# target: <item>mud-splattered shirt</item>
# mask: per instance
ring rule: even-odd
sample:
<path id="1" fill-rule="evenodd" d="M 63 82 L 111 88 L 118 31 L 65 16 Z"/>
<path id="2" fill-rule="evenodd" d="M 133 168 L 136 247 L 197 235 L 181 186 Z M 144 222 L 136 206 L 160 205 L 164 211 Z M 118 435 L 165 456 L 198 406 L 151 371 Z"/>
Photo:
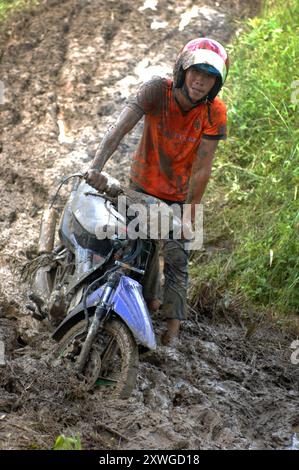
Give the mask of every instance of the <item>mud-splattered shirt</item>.
<path id="1" fill-rule="evenodd" d="M 133 159 L 131 169 L 131 180 L 148 193 L 163 199 L 178 201 L 184 201 L 187 197 L 189 181 L 193 162 L 196 156 L 199 145 L 202 138 L 220 140 L 226 138 L 226 106 L 218 97 L 210 104 L 210 116 L 207 103 L 203 103 L 184 114 L 175 99 L 172 81 L 160 78 L 156 78 L 142 85 L 134 100 L 129 101 L 128 106 L 143 111 L 145 115 L 143 135 Z"/>

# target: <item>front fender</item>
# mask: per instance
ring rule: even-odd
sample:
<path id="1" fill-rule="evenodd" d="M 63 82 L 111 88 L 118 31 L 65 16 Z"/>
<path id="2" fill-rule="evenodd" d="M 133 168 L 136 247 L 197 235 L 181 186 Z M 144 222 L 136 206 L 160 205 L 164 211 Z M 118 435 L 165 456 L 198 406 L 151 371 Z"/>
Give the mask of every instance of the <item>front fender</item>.
<path id="1" fill-rule="evenodd" d="M 122 276 L 116 290 L 112 296 L 111 301 L 111 308 L 126 324 L 132 333 L 136 341 L 147 348 L 152 350 L 156 348 L 156 341 L 150 316 L 144 299 L 142 293 L 142 286 L 136 281 L 127 276 Z M 76 306 L 57 328 L 51 336 L 58 342 L 69 328 L 85 317 L 84 315 L 83 302 Z M 88 296 L 86 302 L 87 308 L 95 307 L 101 298 L 104 286 L 102 286 Z"/>
<path id="2" fill-rule="evenodd" d="M 150 315 L 142 293 L 142 286 L 137 281 L 126 276 L 122 276 L 112 299 L 113 305 L 113 309 L 122 319 L 127 325 L 132 332 L 137 341 L 149 349 L 156 349 L 156 342 Z"/>

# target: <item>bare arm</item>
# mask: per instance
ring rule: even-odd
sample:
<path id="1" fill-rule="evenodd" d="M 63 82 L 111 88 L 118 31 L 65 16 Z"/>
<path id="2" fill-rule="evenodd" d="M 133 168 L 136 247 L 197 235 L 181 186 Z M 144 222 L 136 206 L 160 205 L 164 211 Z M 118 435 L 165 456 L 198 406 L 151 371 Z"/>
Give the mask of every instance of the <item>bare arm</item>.
<path id="1" fill-rule="evenodd" d="M 195 214 L 195 205 L 200 203 L 210 177 L 212 168 L 212 162 L 214 157 L 215 151 L 218 145 L 218 140 L 208 140 L 203 138 L 198 149 L 197 156 L 193 163 L 189 186 L 189 189 L 186 202 L 187 203 L 191 204 L 191 210 L 192 222 L 194 222 Z"/>
<path id="2" fill-rule="evenodd" d="M 115 124 L 109 128 L 104 137 L 99 147 L 96 152 L 94 159 L 91 165 L 90 169 L 96 169 L 101 171 L 107 161 L 117 148 L 119 144 L 123 138 L 137 123 L 143 115 L 142 109 L 133 109 L 127 105 L 121 113 L 118 118 Z"/>

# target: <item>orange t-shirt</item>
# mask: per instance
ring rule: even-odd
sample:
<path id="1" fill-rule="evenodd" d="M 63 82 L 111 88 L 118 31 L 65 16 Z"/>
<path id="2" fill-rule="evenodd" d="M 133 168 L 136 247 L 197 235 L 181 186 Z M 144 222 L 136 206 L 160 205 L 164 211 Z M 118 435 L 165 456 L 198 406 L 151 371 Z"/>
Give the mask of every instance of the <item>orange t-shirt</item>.
<path id="1" fill-rule="evenodd" d="M 196 157 L 198 148 L 202 138 L 220 140 L 226 138 L 226 106 L 217 96 L 210 105 L 210 114 L 207 103 L 202 103 L 184 114 L 175 99 L 173 91 L 173 84 L 171 80 L 157 78 L 145 83 L 139 90 L 136 99 L 130 102 L 128 106 L 140 108 L 145 114 L 144 128 L 142 137 L 137 150 L 133 157 L 131 169 L 131 180 L 146 192 L 159 198 L 174 201 L 183 201 L 187 198 L 189 180 L 191 173 L 193 162 Z"/>

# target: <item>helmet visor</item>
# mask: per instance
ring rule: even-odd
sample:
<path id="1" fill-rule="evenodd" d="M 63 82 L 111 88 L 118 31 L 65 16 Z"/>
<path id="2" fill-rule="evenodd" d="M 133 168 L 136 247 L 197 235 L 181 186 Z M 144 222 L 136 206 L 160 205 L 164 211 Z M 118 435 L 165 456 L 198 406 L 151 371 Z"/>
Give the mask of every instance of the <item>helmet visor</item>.
<path id="1" fill-rule="evenodd" d="M 198 71 L 202 71 L 209 74 L 216 76 L 221 77 L 221 75 L 219 71 L 213 66 L 209 64 L 203 63 L 199 64 L 195 64 L 191 67 L 194 69 Z"/>

